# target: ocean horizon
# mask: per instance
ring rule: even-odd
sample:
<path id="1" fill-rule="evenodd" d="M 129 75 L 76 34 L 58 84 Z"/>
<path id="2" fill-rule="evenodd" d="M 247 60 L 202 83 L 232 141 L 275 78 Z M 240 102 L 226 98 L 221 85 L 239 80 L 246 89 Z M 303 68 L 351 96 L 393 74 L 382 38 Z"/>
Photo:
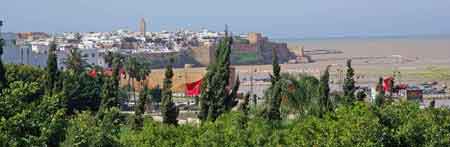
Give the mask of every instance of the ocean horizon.
<path id="1" fill-rule="evenodd" d="M 279 42 L 286 42 L 286 43 L 302 41 L 313 41 L 318 40 L 316 41 L 327 40 L 356 40 L 377 39 L 431 39 L 446 38 L 450 38 L 450 34 L 428 34 L 424 35 L 388 35 L 360 36 L 328 36 L 308 37 L 278 37 L 270 38 L 271 40 Z"/>

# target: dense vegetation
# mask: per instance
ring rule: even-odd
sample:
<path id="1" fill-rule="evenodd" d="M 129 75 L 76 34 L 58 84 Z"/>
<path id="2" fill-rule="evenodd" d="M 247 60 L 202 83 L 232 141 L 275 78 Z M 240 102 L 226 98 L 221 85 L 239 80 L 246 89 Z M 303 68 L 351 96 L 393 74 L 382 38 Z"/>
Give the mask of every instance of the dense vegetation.
<path id="1" fill-rule="evenodd" d="M 177 125 L 176 118 L 179 112 L 172 100 L 171 84 L 173 75 L 171 64 L 167 65 L 163 89 L 141 90 L 134 115 L 122 114 L 119 108 L 127 96 L 120 96 L 119 89 L 120 68 L 124 66 L 134 66 L 140 68 L 128 67 L 139 82 L 143 82 L 150 71 L 143 63 L 140 67 L 130 63 L 124 64 L 125 59 L 113 53 L 106 57 L 112 73 L 108 74 L 101 70 L 93 75 L 86 69 L 96 69 L 83 64 L 78 53 L 75 49 L 66 64 L 68 69 L 62 71 L 58 70 L 56 60 L 49 60 L 49 66 L 45 69 L 24 65 L 4 65 L 0 61 L 0 83 L 1 88 L 0 103 L 0 146 L 135 146 L 448 146 L 450 142 L 450 108 L 427 108 L 421 109 L 417 103 L 385 101 L 383 93 L 379 93 L 374 104 L 365 102 L 355 98 L 355 83 L 350 60 L 347 64 L 349 68 L 344 88 L 345 94 L 330 94 L 328 66 L 320 79 L 307 75 L 298 75 L 282 74 L 275 51 L 273 53 L 273 64 L 272 85 L 265 94 L 266 103 L 249 104 L 251 96 L 247 93 L 240 104 L 237 104 L 239 81 L 234 81 L 234 86 L 228 89 L 229 81 L 229 61 L 231 38 L 225 38 L 217 51 L 217 61 L 208 68 L 200 102 L 200 118 L 203 122 Z M 144 114 L 147 99 L 157 102 L 162 101 L 163 122 L 157 122 Z M 49 59 L 55 59 L 54 54 L 49 53 Z"/>
<path id="2" fill-rule="evenodd" d="M 223 115 L 217 119 L 214 123 L 208 122 L 199 126 L 193 125 L 182 125 L 177 127 L 164 125 L 147 119 L 144 128 L 140 131 L 134 131 L 128 128 L 122 128 L 119 141 L 126 146 L 275 146 L 279 145 L 286 146 L 447 146 L 450 142 L 449 138 L 450 132 L 450 111 L 447 109 L 427 109 L 421 110 L 417 104 L 409 103 L 399 103 L 388 105 L 382 108 L 374 107 L 364 103 L 358 102 L 353 105 L 345 106 L 339 106 L 334 113 L 326 113 L 322 118 L 313 115 L 300 117 L 292 120 L 275 123 L 257 116 L 252 116 L 249 118 L 240 112 L 234 112 Z"/>

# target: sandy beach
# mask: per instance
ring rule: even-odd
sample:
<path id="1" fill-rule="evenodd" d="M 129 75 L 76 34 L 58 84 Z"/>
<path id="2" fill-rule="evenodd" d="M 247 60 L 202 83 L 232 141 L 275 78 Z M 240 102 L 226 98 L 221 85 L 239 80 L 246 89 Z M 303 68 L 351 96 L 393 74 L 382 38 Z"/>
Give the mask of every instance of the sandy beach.
<path id="1" fill-rule="evenodd" d="M 358 57 L 365 56 L 387 56 L 398 55 L 411 58 L 419 58 L 421 63 L 439 64 L 440 63 L 450 63 L 450 37 L 407 37 L 403 38 L 368 38 L 364 39 L 360 38 L 350 39 L 329 39 L 307 40 L 290 41 L 289 43 L 290 49 L 299 46 L 304 46 L 306 51 L 320 50 L 334 50 L 341 51 L 341 54 L 329 54 L 311 55 L 314 59 L 321 60 L 319 59 L 336 58 Z"/>
<path id="2" fill-rule="evenodd" d="M 291 50 L 296 52 L 300 46 L 304 46 L 305 54 L 311 57 L 314 62 L 310 63 L 294 64 L 281 64 L 282 72 L 293 73 L 304 73 L 316 76 L 318 77 L 323 69 L 328 65 L 332 65 L 331 70 L 331 79 L 336 83 L 331 86 L 335 89 L 339 89 L 340 82 L 345 71 L 345 67 L 346 59 L 352 59 L 358 84 L 365 86 L 374 86 L 379 77 L 390 76 L 395 72 L 402 73 L 398 77 L 398 82 L 416 84 L 431 81 L 439 81 L 443 83 L 447 82 L 435 75 L 430 75 L 430 68 L 437 68 L 444 69 L 450 73 L 450 37 L 429 37 L 427 38 L 395 38 L 343 39 L 298 40 L 288 42 Z M 252 75 L 256 77 L 262 78 L 266 77 L 271 71 L 271 65 L 260 65 L 256 66 L 236 66 L 237 71 L 243 81 L 241 91 L 246 92 L 251 90 L 249 79 Z M 266 86 L 263 83 L 253 86 L 253 90 L 257 93 L 262 94 Z M 253 74 L 249 71 L 256 71 Z"/>

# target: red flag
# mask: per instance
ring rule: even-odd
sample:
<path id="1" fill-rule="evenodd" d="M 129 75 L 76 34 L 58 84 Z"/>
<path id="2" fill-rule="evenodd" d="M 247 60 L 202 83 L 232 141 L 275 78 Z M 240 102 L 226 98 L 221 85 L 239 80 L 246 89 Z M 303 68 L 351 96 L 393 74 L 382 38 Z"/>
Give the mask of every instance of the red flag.
<path id="1" fill-rule="evenodd" d="M 202 79 L 199 80 L 191 83 L 186 83 L 186 88 L 185 95 L 188 96 L 198 96 L 200 94 L 201 90 Z"/>
<path id="2" fill-rule="evenodd" d="M 391 82 L 393 79 L 393 77 L 386 77 L 383 81 L 383 90 L 386 92 L 390 90 L 393 85 L 391 85 L 392 83 Z"/>

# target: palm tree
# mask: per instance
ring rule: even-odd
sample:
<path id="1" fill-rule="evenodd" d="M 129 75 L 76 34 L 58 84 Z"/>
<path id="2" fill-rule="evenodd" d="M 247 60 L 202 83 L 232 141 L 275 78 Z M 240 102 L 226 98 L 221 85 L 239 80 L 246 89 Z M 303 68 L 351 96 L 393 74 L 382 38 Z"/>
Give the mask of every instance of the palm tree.
<path id="1" fill-rule="evenodd" d="M 286 111 L 282 113 L 292 113 L 302 115 L 307 115 L 311 114 L 314 115 L 318 114 L 319 106 L 318 95 L 319 95 L 318 91 L 319 87 L 319 80 L 312 76 L 300 74 L 300 75 L 281 74 L 278 84 L 282 87 L 280 91 L 282 98 L 281 104 L 287 107 Z M 274 87 L 270 87 L 265 93 L 265 98 L 273 96 L 271 92 Z M 267 105 L 267 100 L 266 103 Z"/>
<path id="2" fill-rule="evenodd" d="M 148 76 L 151 72 L 150 66 L 150 62 L 147 61 L 143 59 L 139 59 L 137 63 L 138 63 L 137 68 L 136 81 L 138 81 L 140 85 L 141 88 L 139 89 L 142 91 L 146 89 L 147 88 L 146 81 Z M 139 95 L 140 100 L 146 100 L 141 98 L 143 98 L 142 95 Z"/>
<path id="3" fill-rule="evenodd" d="M 74 48 L 69 50 L 69 54 L 68 58 L 64 61 L 65 66 L 66 64 L 67 69 L 71 69 L 72 70 L 76 73 L 81 73 L 87 65 L 87 63 L 83 58 L 82 60 L 81 54 L 79 50 L 80 49 Z"/>
<path id="4" fill-rule="evenodd" d="M 138 65 L 137 58 L 132 56 L 130 56 L 127 60 L 126 65 L 125 65 L 128 76 L 129 92 L 131 92 L 130 88 L 131 90 L 132 88 L 133 96 L 134 102 L 136 99 L 135 93 L 134 80 L 137 76 L 138 69 Z M 130 85 L 131 82 L 131 87 Z"/>
<path id="5" fill-rule="evenodd" d="M 141 86 L 145 86 L 143 82 L 147 79 L 147 77 L 151 72 L 150 66 L 150 62 L 147 61 L 143 59 L 139 59 L 139 61 L 137 63 L 137 70 L 136 77 L 135 77 L 138 82 L 140 82 Z"/>

